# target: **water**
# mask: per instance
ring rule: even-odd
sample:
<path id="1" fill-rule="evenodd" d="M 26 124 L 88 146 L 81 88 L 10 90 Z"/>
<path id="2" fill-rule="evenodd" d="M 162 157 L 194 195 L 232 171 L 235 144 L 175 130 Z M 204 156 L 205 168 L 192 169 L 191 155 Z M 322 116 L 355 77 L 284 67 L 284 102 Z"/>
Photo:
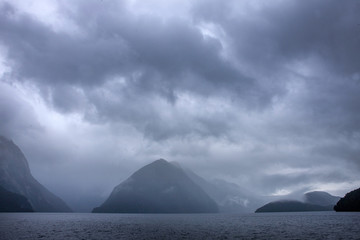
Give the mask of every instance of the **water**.
<path id="1" fill-rule="evenodd" d="M 360 239 L 360 213 L 311 212 L 305 213 L 266 213 L 227 215 L 219 214 L 101 214 L 79 213 L 0 213 L 0 239 Z"/>

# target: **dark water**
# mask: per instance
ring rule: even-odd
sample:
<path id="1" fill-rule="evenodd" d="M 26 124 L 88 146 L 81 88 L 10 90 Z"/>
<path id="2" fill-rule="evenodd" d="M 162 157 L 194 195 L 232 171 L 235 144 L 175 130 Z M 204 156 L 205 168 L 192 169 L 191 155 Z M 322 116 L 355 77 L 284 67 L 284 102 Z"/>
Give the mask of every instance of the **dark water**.
<path id="1" fill-rule="evenodd" d="M 145 214 L 111 214 L 57 213 L 0 213 L 0 239 L 7 239 L 360 239 L 360 213 L 310 212 L 306 213 L 267 213 L 236 215 L 208 214 Z"/>

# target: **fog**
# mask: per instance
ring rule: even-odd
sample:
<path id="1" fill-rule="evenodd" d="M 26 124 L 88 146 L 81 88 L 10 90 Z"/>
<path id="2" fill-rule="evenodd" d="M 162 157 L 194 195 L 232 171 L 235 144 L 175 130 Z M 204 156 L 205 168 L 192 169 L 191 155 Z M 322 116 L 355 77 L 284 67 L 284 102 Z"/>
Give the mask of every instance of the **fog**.
<path id="1" fill-rule="evenodd" d="M 207 179 L 217 178 L 233 182 L 258 195 L 276 196 L 321 189 L 335 195 L 342 195 L 360 185 L 359 173 L 360 167 L 360 50 L 360 2 L 355 0 L 285 1 L 189 1 L 134 0 L 120 1 L 101 0 L 81 1 L 0 1 L 0 134 L 11 139 L 23 150 L 35 178 L 78 210 L 87 204 L 94 206 L 106 198 L 113 188 L 139 168 L 159 158 L 177 162 Z"/>

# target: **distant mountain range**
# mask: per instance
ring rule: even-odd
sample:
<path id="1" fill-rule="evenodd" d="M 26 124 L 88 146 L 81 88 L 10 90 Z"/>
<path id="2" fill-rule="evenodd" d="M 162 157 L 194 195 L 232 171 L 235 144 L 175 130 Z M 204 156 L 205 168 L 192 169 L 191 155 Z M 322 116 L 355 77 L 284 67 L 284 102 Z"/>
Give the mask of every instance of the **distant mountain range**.
<path id="1" fill-rule="evenodd" d="M 21 206 L 26 206 L 25 202 L 28 201 L 34 211 L 41 212 L 70 212 L 71 210 L 66 204 L 65 202 L 48 190 L 33 177 L 30 171 L 28 163 L 24 155 L 19 148 L 12 141 L 0 136 L 0 185 L 5 191 L 0 192 L 0 197 L 4 197 L 11 196 L 7 193 L 9 192 L 17 194 L 17 199 L 21 199 L 20 194 L 24 199 L 18 201 L 25 203 Z"/>
<path id="2" fill-rule="evenodd" d="M 253 194 L 241 188 L 239 185 L 222 180 L 218 179 L 212 180 L 207 180 L 201 177 L 189 169 L 184 169 L 185 173 L 189 176 L 191 180 L 203 189 L 211 198 L 215 200 L 219 207 L 219 211 L 223 213 L 248 213 L 253 212 L 256 208 L 261 202 L 260 200 L 256 198 Z M 181 165 L 177 164 L 179 167 Z"/>
<path id="3" fill-rule="evenodd" d="M 129 213 L 213 213 L 218 212 L 218 207 L 214 200 L 209 197 L 201 187 L 194 183 L 182 169 L 162 159 L 160 159 L 143 167 L 130 176 L 127 180 L 116 186 L 109 197 L 100 207 L 94 208 L 93 213 L 106 212 Z"/>
<path id="4" fill-rule="evenodd" d="M 159 159 L 141 168 L 123 182 L 116 186 L 106 201 L 98 207 L 94 208 L 92 212 L 137 213 L 212 213 L 221 212 L 236 213 L 253 212 L 257 207 L 262 206 L 254 212 L 277 212 L 312 211 L 360 211 L 360 188 L 349 193 L 343 198 L 333 196 L 328 193 L 317 191 L 305 193 L 302 201 L 290 200 L 285 200 L 271 201 L 275 198 L 266 197 L 261 198 L 242 188 L 236 184 L 227 182 L 223 180 L 208 180 L 175 162 L 169 162 L 163 159 Z M 49 191 L 32 176 L 27 160 L 19 148 L 12 141 L 0 136 L 0 211 L 13 212 L 19 211 L 24 212 L 70 212 L 71 210 L 64 201 Z M 264 205 L 266 199 L 271 202 Z M 295 199 L 300 199 L 297 194 Z"/>
<path id="5" fill-rule="evenodd" d="M 340 199 L 334 207 L 334 210 L 338 212 L 347 211 L 355 211 L 359 212 L 360 210 L 360 188 L 347 193 L 343 198 Z"/>
<path id="6" fill-rule="evenodd" d="M 340 198 L 340 197 L 333 196 L 326 192 L 316 191 L 310 192 L 304 194 L 304 202 L 293 200 L 281 200 L 268 203 L 261 207 L 254 212 L 293 212 L 314 211 L 332 211 L 333 207 Z"/>
<path id="7" fill-rule="evenodd" d="M 330 211 L 333 209 L 324 206 L 316 205 L 302 202 L 293 200 L 279 200 L 281 201 L 277 201 L 271 202 L 259 208 L 255 211 L 256 213 L 263 212 L 294 212 L 313 211 Z"/>

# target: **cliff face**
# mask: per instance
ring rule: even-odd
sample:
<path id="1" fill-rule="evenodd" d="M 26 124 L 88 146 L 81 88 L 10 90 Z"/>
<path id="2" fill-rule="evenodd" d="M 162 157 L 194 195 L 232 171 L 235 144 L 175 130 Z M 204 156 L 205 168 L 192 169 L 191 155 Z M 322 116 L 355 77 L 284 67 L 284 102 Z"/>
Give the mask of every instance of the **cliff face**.
<path id="1" fill-rule="evenodd" d="M 31 174 L 28 163 L 24 155 L 18 147 L 11 141 L 1 136 L 0 137 L 0 186 L 11 192 L 22 195 L 27 198 L 27 199 L 35 211 L 44 212 L 70 212 L 71 210 L 63 200 L 53 194 L 37 181 Z"/>
<path id="2" fill-rule="evenodd" d="M 145 166 L 137 171 L 125 181 L 115 187 L 108 199 L 99 207 L 94 209 L 93 212 L 110 212 L 133 213 L 203 213 L 218 212 L 218 208 L 215 202 L 197 185 L 187 176 L 183 170 L 164 160 L 160 159 L 150 164 Z"/>
<path id="3" fill-rule="evenodd" d="M 0 212 L 33 212 L 33 210 L 30 204 L 26 198 L 27 197 L 22 196 L 22 195 L 10 192 L 0 186 Z"/>
<path id="4" fill-rule="evenodd" d="M 360 211 L 360 188 L 347 193 L 344 197 L 345 198 L 341 198 L 334 207 L 334 210 L 338 212 L 343 211 Z"/>

